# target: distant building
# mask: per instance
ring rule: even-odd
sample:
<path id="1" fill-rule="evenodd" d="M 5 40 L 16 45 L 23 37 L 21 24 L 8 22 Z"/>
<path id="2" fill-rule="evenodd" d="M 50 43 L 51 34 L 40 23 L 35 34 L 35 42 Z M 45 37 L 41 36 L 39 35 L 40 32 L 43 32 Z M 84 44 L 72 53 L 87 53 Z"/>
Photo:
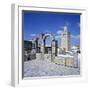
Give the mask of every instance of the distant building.
<path id="1" fill-rule="evenodd" d="M 74 52 L 80 53 L 80 46 L 74 46 L 70 49 Z"/>
<path id="2" fill-rule="evenodd" d="M 64 30 L 61 34 L 61 46 L 62 50 L 69 51 L 71 50 L 71 46 L 70 33 L 68 30 L 68 27 L 66 26 L 64 26 Z"/>
<path id="3" fill-rule="evenodd" d="M 24 40 L 24 61 L 33 60 L 37 59 L 36 58 L 36 51 L 34 47 L 35 46 L 32 41 L 30 41 Z"/>
<path id="4" fill-rule="evenodd" d="M 32 50 L 32 41 L 30 41 L 24 40 L 24 49 L 25 51 Z"/>

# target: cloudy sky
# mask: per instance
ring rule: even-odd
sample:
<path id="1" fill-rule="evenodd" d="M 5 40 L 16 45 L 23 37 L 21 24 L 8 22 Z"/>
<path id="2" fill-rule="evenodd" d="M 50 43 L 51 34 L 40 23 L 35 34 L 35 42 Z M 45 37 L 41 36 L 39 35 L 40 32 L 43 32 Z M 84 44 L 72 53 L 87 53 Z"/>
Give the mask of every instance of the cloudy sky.
<path id="1" fill-rule="evenodd" d="M 27 11 L 29 12 L 25 11 L 23 13 L 24 20 L 23 18 L 24 22 L 23 20 L 24 24 L 24 40 L 30 40 L 34 38 L 35 37 L 40 33 L 50 32 L 55 35 L 56 40 L 58 40 L 59 45 L 61 41 L 61 35 L 60 35 L 63 30 L 63 28 L 66 24 L 68 27 L 68 29 L 71 33 L 71 37 L 72 45 L 79 45 L 80 43 L 80 15 L 78 14 L 62 13 L 55 13 L 43 12 L 39 12 Z M 51 39 L 48 37 L 46 41 L 47 44 L 50 44 Z"/>

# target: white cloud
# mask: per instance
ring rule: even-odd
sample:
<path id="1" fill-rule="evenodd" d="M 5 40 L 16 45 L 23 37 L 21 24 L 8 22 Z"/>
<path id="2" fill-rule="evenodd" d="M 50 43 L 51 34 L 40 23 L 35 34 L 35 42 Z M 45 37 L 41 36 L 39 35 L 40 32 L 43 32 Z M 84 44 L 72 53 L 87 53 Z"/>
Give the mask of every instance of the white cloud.
<path id="1" fill-rule="evenodd" d="M 55 37 L 56 39 L 60 39 L 62 37 L 60 35 L 56 35 Z"/>
<path id="2" fill-rule="evenodd" d="M 71 38 L 74 39 L 80 39 L 80 35 L 71 35 Z"/>
<path id="3" fill-rule="evenodd" d="M 62 32 L 62 30 L 58 30 L 57 33 L 58 34 L 60 35 Z"/>
<path id="4" fill-rule="evenodd" d="M 30 34 L 31 38 L 32 37 L 36 36 L 36 34 Z"/>

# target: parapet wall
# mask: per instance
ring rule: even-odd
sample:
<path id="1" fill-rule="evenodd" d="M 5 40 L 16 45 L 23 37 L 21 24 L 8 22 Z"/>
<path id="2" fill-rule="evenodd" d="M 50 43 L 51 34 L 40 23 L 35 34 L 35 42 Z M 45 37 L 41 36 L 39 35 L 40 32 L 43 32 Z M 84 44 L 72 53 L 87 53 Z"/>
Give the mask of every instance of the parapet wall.
<path id="1" fill-rule="evenodd" d="M 77 69 L 78 65 L 78 60 L 76 61 L 73 56 L 71 57 L 66 57 L 58 56 L 56 57 L 55 58 L 54 63 L 66 66 L 72 67 L 76 67 Z"/>

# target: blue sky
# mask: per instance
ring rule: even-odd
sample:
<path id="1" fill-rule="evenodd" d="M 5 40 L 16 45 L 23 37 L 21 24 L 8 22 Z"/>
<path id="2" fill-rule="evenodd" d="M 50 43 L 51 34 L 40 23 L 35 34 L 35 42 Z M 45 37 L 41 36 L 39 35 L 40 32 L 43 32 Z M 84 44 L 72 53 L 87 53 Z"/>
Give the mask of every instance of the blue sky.
<path id="1" fill-rule="evenodd" d="M 71 37 L 72 45 L 79 45 L 80 43 L 80 15 L 78 14 L 62 13 L 55 13 L 45 12 L 41 12 L 37 11 L 39 12 L 27 11 L 29 12 L 25 11 L 24 12 L 23 16 L 24 14 L 24 40 L 30 40 L 36 36 L 40 33 L 50 32 L 55 35 L 56 39 L 57 40 L 58 40 L 59 45 L 61 41 L 60 33 L 63 31 L 63 26 L 67 24 L 68 26 L 68 28 L 71 33 Z M 48 37 L 46 43 L 47 41 L 48 45 L 51 39 L 49 38 Z"/>

